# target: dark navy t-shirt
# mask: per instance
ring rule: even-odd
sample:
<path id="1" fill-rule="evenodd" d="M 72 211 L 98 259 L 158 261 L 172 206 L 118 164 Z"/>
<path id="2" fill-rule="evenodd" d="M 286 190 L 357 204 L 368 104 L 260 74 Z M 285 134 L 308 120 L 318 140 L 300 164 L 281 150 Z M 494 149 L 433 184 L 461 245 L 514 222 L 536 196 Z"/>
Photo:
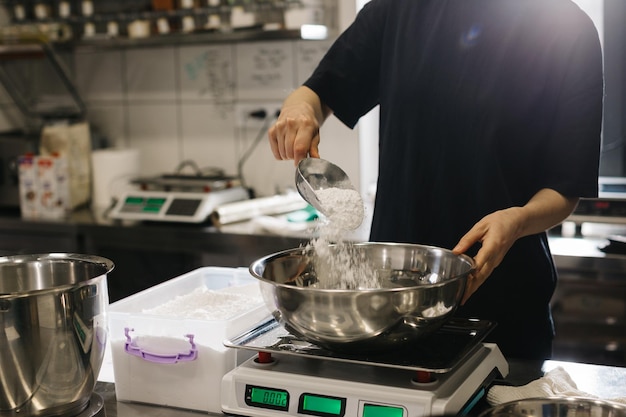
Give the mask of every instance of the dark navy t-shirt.
<path id="1" fill-rule="evenodd" d="M 567 196 L 592 197 L 597 195 L 603 87 L 601 47 L 593 21 L 570 0 L 371 0 L 358 15 L 355 21 L 335 42 L 305 85 L 313 89 L 341 121 L 351 127 L 373 107 L 380 104 L 379 175 L 370 240 L 427 244 L 450 248 L 482 217 L 497 210 L 525 204 L 540 188 L 551 188 Z M 519 239 L 498 268 L 458 314 L 498 321 L 494 337 L 504 352 L 516 357 L 548 357 L 553 333 L 548 304 L 553 292 L 556 276 L 545 233 Z"/>

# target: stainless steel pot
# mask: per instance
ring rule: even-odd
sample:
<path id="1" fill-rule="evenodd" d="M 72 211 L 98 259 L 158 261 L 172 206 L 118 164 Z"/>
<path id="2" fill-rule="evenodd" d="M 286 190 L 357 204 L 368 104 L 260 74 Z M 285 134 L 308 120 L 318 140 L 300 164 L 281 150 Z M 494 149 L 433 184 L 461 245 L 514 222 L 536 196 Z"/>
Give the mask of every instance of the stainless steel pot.
<path id="1" fill-rule="evenodd" d="M 596 399 L 571 397 L 569 398 L 538 398 L 524 399 L 505 403 L 489 409 L 480 414 L 480 417 L 553 417 L 559 416 L 570 417 L 626 417 L 626 405 L 615 402 Z"/>
<path id="2" fill-rule="evenodd" d="M 274 316 L 291 333 L 307 341 L 332 350 L 358 351 L 370 351 L 398 348 L 403 344 L 411 342 L 437 329 L 449 319 L 459 304 L 465 288 L 467 277 L 474 267 L 474 260 L 464 255 L 459 256 L 446 249 L 429 246 L 393 243 L 362 243 L 353 245 L 351 259 L 360 269 L 364 266 L 377 272 L 380 282 L 379 288 L 365 289 L 348 289 L 318 288 L 317 283 L 324 280 L 324 274 L 337 266 L 318 255 L 314 249 L 291 249 L 267 256 L 256 261 L 250 267 L 250 273 L 261 281 L 261 290 L 266 303 Z M 337 246 L 330 245 L 329 251 L 339 250 Z"/>
<path id="3" fill-rule="evenodd" d="M 57 415 L 72 416 L 78 414 L 87 407 L 101 367 L 107 338 L 106 310 L 108 305 L 107 274 L 115 267 L 110 260 L 95 256 L 75 254 L 52 253 L 0 257 L 0 357 L 0 417 L 17 416 L 44 416 Z"/>

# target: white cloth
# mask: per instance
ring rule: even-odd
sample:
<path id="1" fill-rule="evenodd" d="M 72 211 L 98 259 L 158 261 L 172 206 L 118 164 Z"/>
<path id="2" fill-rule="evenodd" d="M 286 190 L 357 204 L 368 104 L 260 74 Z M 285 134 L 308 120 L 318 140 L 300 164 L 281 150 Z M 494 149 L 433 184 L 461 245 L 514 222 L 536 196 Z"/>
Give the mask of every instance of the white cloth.
<path id="1" fill-rule="evenodd" d="M 526 385 L 517 387 L 496 385 L 490 388 L 487 394 L 487 402 L 493 406 L 512 401 L 533 398 L 564 397 L 579 397 L 600 399 L 596 396 L 585 392 L 578 389 L 576 384 L 565 370 L 560 366 L 548 372 L 542 377 L 536 380 L 532 381 Z M 603 400 L 607 400 L 626 404 L 626 396 L 619 398 L 607 398 Z"/>

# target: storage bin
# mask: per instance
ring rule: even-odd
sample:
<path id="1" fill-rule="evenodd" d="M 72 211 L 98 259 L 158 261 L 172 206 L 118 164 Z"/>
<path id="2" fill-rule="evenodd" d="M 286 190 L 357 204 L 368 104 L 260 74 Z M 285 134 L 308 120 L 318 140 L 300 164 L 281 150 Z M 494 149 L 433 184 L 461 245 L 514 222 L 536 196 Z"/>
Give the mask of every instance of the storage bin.
<path id="1" fill-rule="evenodd" d="M 204 267 L 165 282 L 111 304 L 108 309 L 110 342 L 117 400 L 138 402 L 203 411 L 221 413 L 220 390 L 222 377 L 236 366 L 252 356 L 254 352 L 228 348 L 223 345 L 224 340 L 238 335 L 263 320 L 269 313 L 262 300 L 257 280 L 244 268 Z M 148 311 L 161 306 L 180 296 L 185 296 L 204 286 L 210 290 L 250 295 L 251 303 L 242 311 L 227 319 L 219 320 L 192 319 L 152 314 Z"/>

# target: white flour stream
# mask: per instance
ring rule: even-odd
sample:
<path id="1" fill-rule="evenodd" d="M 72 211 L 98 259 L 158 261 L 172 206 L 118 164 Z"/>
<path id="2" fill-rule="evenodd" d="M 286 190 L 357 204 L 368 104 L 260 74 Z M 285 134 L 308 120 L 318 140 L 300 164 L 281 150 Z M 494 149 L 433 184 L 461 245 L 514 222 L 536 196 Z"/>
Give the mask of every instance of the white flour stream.
<path id="1" fill-rule="evenodd" d="M 310 241 L 307 248 L 311 248 L 315 251 L 314 265 L 318 280 L 317 287 L 331 289 L 371 289 L 380 288 L 380 282 L 377 272 L 369 262 L 366 256 L 351 243 L 344 240 L 345 231 L 356 229 L 362 222 L 365 211 L 363 202 L 358 191 L 350 189 L 329 188 L 320 190 L 315 193 L 326 213 L 327 221 L 320 221 L 318 225 L 319 237 Z"/>
<path id="2" fill-rule="evenodd" d="M 363 220 L 364 216 L 364 205 L 359 192 L 352 189 L 332 188 L 317 190 L 315 194 L 324 210 L 326 215 L 332 223 L 334 227 L 344 230 L 353 230 L 359 227 Z"/>

